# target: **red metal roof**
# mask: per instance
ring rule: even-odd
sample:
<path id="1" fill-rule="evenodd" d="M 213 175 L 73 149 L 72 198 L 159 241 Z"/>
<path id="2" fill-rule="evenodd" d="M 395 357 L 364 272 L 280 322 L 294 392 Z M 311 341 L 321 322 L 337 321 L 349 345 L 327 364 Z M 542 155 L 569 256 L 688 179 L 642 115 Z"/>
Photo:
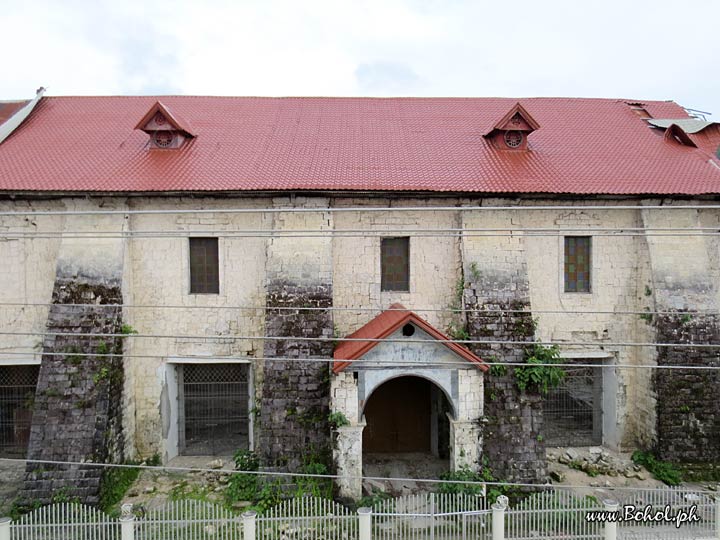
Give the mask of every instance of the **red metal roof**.
<path id="1" fill-rule="evenodd" d="M 382 339 L 389 336 L 398 329 L 408 323 L 412 323 L 436 339 L 441 340 L 450 340 L 448 336 L 438 330 L 413 312 L 408 310 L 401 304 L 396 303 L 391 305 L 389 310 L 384 311 L 359 329 L 346 337 L 351 338 Z M 354 361 L 360 358 L 373 348 L 381 343 L 377 341 L 341 341 L 335 349 L 333 356 L 336 360 L 333 365 L 333 372 L 338 373 L 342 371 Z M 460 344 L 451 341 L 442 343 L 461 357 L 475 364 L 485 372 L 488 368 L 479 357 Z"/>
<path id="2" fill-rule="evenodd" d="M 622 100 L 565 98 L 294 98 L 145 96 L 141 97 L 44 97 L 21 126 L 0 145 L 0 191 L 96 191 L 100 192 L 282 190 L 344 190 L 518 193 L 628 194 L 689 194 L 720 193 L 720 169 L 713 154 L 720 142 L 717 124 L 691 136 L 698 148 L 668 142 Z M 148 134 L 133 129 L 158 99 L 179 118 L 193 126 L 194 137 L 178 149 L 150 150 Z M 499 150 L 484 136 L 519 102 L 541 127 L 529 136 L 529 151 Z M 688 118 L 684 110 L 674 102 L 643 102 L 644 108 L 655 118 Z"/>

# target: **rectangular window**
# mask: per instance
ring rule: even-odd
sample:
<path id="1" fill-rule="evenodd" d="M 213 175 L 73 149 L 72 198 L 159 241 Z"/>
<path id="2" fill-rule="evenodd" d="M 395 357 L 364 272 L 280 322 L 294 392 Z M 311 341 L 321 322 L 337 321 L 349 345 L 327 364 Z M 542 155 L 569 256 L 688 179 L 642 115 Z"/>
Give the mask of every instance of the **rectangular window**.
<path id="1" fill-rule="evenodd" d="M 585 236 L 569 236 L 564 238 L 564 274 L 565 292 L 590 292 L 591 252 L 591 237 Z"/>
<path id="2" fill-rule="evenodd" d="M 218 238 L 189 238 L 190 267 L 190 294 L 219 294 L 219 273 Z"/>
<path id="3" fill-rule="evenodd" d="M 400 238 L 383 238 L 381 242 L 381 291 L 409 291 L 409 237 L 402 237 Z"/>

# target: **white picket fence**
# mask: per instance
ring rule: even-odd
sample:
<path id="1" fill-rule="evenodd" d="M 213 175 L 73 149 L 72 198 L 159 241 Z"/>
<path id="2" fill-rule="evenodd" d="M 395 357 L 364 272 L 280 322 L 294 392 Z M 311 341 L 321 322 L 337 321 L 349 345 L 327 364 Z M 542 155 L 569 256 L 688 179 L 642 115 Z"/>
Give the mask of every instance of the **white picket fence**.
<path id="1" fill-rule="evenodd" d="M 330 500 L 310 497 L 287 500 L 259 515 L 251 511 L 239 516 L 218 505 L 196 500 L 177 501 L 135 517 L 127 507 L 121 519 L 113 519 L 97 509 L 73 503 L 56 504 L 37 509 L 18 520 L 0 519 L 0 540 L 472 540 L 720 540 L 720 500 L 703 493 L 682 489 L 618 491 L 619 501 L 600 503 L 594 498 L 579 498 L 566 489 L 558 488 L 533 494 L 514 507 L 508 508 L 503 497 L 489 509 L 483 497 L 460 494 L 422 494 L 378 501 L 372 508 L 362 508 L 355 512 Z M 687 510 L 695 504 L 700 521 L 678 528 L 666 523 L 611 523 L 589 522 L 584 518 L 588 512 L 614 509 L 630 503 L 642 511 L 648 504 L 654 509 L 670 508 L 672 512 Z"/>

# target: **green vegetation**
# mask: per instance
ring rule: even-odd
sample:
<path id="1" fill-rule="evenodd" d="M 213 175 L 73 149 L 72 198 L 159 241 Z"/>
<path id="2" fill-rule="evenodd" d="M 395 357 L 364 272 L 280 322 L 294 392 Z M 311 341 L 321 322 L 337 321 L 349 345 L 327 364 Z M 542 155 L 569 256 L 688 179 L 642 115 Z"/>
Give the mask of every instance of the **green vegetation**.
<path id="1" fill-rule="evenodd" d="M 559 349 L 556 345 L 549 347 L 536 344 L 532 350 L 526 350 L 526 364 L 519 367 L 515 368 L 514 372 L 518 389 L 523 392 L 530 390 L 535 390 L 546 396 L 550 389 L 558 386 L 565 376 L 565 372 L 562 368 L 550 365 L 541 365 L 544 364 L 552 364 L 561 363 Z"/>
<path id="2" fill-rule="evenodd" d="M 258 483 L 259 477 L 255 474 L 233 474 L 230 478 L 225 494 L 226 501 L 230 504 L 237 501 L 254 501 L 258 492 Z M 256 472 L 259 468 L 259 457 L 254 452 L 246 450 L 239 450 L 234 454 L 235 468 L 239 471 L 247 471 Z"/>
<path id="3" fill-rule="evenodd" d="M 120 333 L 124 335 L 138 334 L 138 331 L 134 329 L 131 325 L 125 323 L 121 325 Z"/>
<path id="4" fill-rule="evenodd" d="M 334 412 L 329 414 L 327 419 L 330 426 L 334 429 L 345 426 L 349 426 L 350 424 L 349 420 L 345 416 L 342 412 Z"/>
<path id="5" fill-rule="evenodd" d="M 672 463 L 657 460 L 651 452 L 637 450 L 632 455 L 632 461 L 637 464 L 644 466 L 656 479 L 661 481 L 668 485 L 674 486 L 680 484 L 683 478 L 682 472 L 675 467 Z"/>
<path id="6" fill-rule="evenodd" d="M 114 507 L 120 502 L 127 491 L 139 476 L 140 469 L 132 467 L 108 467 L 103 474 L 101 481 L 99 506 L 102 511 L 109 513 L 118 513 Z M 136 462 L 130 462 L 127 464 L 139 464 Z"/>
<path id="7" fill-rule="evenodd" d="M 489 366 L 489 371 L 492 376 L 502 376 L 506 375 L 507 371 L 507 366 L 499 364 Z M 488 360 L 491 364 L 497 361 L 497 357 L 491 357 L 493 358 Z"/>
<path id="8" fill-rule="evenodd" d="M 439 484 L 438 492 L 442 493 L 455 494 L 479 495 L 483 493 L 484 482 L 499 482 L 492 473 L 488 465 L 487 460 L 485 460 L 479 473 L 472 470 L 467 466 L 463 466 L 460 470 L 443 473 L 440 477 L 441 480 L 470 482 L 478 482 L 478 484 L 466 484 L 444 483 Z M 510 486 L 491 485 L 486 487 L 486 496 L 490 504 L 494 503 L 499 496 L 503 495 L 513 497 L 518 495 L 517 488 Z"/>

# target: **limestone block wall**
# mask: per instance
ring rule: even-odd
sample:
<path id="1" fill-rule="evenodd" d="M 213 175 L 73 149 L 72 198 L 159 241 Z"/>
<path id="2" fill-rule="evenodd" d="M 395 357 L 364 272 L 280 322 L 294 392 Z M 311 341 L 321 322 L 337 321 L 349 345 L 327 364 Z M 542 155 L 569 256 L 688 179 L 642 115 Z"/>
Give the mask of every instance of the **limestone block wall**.
<path id="1" fill-rule="evenodd" d="M 57 258 L 61 240 L 58 234 L 65 219 L 60 216 L 0 216 L 0 284 L 0 302 L 4 304 L 0 309 L 0 327 L 20 333 L 44 332 L 49 310 L 48 305 L 51 301 L 56 270 Z M 0 365 L 31 358 L 41 352 L 41 337 L 37 335 L 5 335 L 0 338 Z M 60 201 L 28 202 L 24 201 L 0 201 L 0 211 L 65 210 L 65 205 Z"/>
<path id="2" fill-rule="evenodd" d="M 140 307 L 126 309 L 125 319 L 138 333 L 181 336 L 161 339 L 131 338 L 126 341 L 126 373 L 134 407 L 128 408 L 125 420 L 128 430 L 134 434 L 134 448 L 140 458 L 158 453 L 165 459 L 177 454 L 177 422 L 172 414 L 173 365 L 168 360 L 219 356 L 255 359 L 263 356 L 265 289 L 265 258 L 268 239 L 260 236 L 243 236 L 238 231 L 270 231 L 271 217 L 258 213 L 217 213 L 198 214 L 132 214 L 129 220 L 129 229 L 139 234 L 129 240 L 126 261 L 130 275 L 125 281 L 127 304 Z M 219 236 L 220 294 L 189 294 L 189 240 L 191 236 Z M 130 201 L 130 207 L 136 210 L 155 209 L 159 210 L 182 209 L 268 208 L 271 199 L 220 199 L 140 198 Z M 262 363 L 254 362 L 255 390 L 260 392 L 262 377 Z M 159 231 L 167 237 L 142 238 L 141 231 Z M 236 339 L 232 336 L 258 336 L 258 340 Z M 259 410 L 259 394 L 249 408 Z"/>
<path id="3" fill-rule="evenodd" d="M 276 236 L 268 241 L 267 249 L 266 274 L 267 279 L 265 332 L 268 337 L 289 336 L 304 338 L 321 338 L 321 340 L 266 340 L 264 346 L 264 360 L 258 449 L 266 465 L 296 469 L 305 461 L 321 459 L 330 463 L 330 431 L 327 419 L 329 413 L 330 391 L 330 364 L 326 361 L 332 358 L 333 319 L 331 311 L 317 308 L 329 308 L 333 303 L 332 264 L 332 239 L 328 236 L 312 238 L 292 236 L 293 230 L 331 230 L 332 216 L 326 213 L 279 213 L 273 214 L 273 226 Z M 294 205 L 325 207 L 329 202 L 321 198 L 309 199 L 273 199 L 273 204 L 280 209 Z M 316 358 L 317 362 L 297 360 L 292 358 Z M 316 308 L 311 311 L 300 308 Z"/>
<path id="4" fill-rule="evenodd" d="M 484 400 L 483 372 L 475 368 L 458 370 L 458 410 L 455 418 L 450 420 L 450 470 L 457 470 L 463 467 L 468 467 L 475 470 L 481 465 L 481 457 L 483 453 L 483 445 L 481 423 L 483 418 Z"/>
<path id="5" fill-rule="evenodd" d="M 521 237 L 493 236 L 469 236 L 463 240 L 463 259 L 465 274 L 464 306 L 467 310 L 467 331 L 471 339 L 483 341 L 506 341 L 517 342 L 532 341 L 534 329 L 531 315 L 497 311 L 500 310 L 529 310 L 529 283 L 524 245 Z M 520 393 L 514 384 L 511 368 L 502 373 L 496 372 L 488 374 L 484 390 L 485 410 L 483 444 L 485 454 L 493 471 L 501 477 L 515 481 L 534 482 L 544 479 L 545 469 L 544 444 L 539 436 L 542 431 L 542 402 L 537 396 Z M 524 358 L 522 345 L 491 343 L 471 345 L 473 351 L 487 361 L 521 362 Z M 464 212 L 463 227 L 469 229 L 498 226 L 505 229 L 513 216 L 503 212 Z"/>
<path id="6" fill-rule="evenodd" d="M 422 312 L 421 308 L 445 310 L 457 301 L 455 290 L 460 274 L 460 258 L 459 239 L 444 232 L 442 236 L 430 236 L 416 231 L 426 229 L 453 229 L 459 226 L 457 213 L 451 212 L 431 211 L 415 212 L 343 212 L 334 214 L 334 229 L 360 231 L 353 236 L 338 236 L 333 241 L 333 302 L 338 306 L 361 309 L 357 311 L 339 311 L 335 313 L 335 325 L 338 335 L 346 335 L 361 326 L 391 304 L 398 302 L 415 311 L 431 324 L 444 331 L 452 321 L 450 313 L 439 311 Z M 393 237 L 410 236 L 410 292 L 381 291 L 380 243 L 383 236 Z M 388 206 L 432 206 L 426 199 L 412 199 L 406 200 L 337 198 L 332 203 L 336 207 Z M 363 231 L 388 231 L 378 234 Z M 372 312 L 363 311 L 371 308 L 377 310 Z"/>
<path id="7" fill-rule="evenodd" d="M 607 359 L 592 360 L 609 366 L 603 370 L 604 408 L 603 442 L 612 448 L 633 447 L 640 438 L 651 436 L 646 425 L 637 422 L 637 408 L 648 411 L 655 407 L 651 396 L 638 394 L 631 397 L 634 376 L 642 374 L 640 370 L 621 370 L 610 367 L 615 363 L 636 364 L 652 362 L 652 351 L 631 347 L 616 347 L 609 343 L 631 342 L 647 336 L 643 319 L 639 315 L 615 314 L 616 311 L 641 311 L 652 306 L 651 297 L 646 296 L 647 275 L 647 250 L 642 236 L 604 235 L 600 232 L 592 235 L 591 274 L 591 293 L 565 293 L 564 288 L 564 235 L 531 236 L 529 232 L 523 236 L 530 284 L 530 297 L 532 310 L 557 312 L 532 314 L 537 322 L 536 335 L 539 340 L 558 342 L 563 352 L 571 352 L 582 358 L 582 352 L 608 354 Z M 512 219 L 522 227 L 578 229 L 567 234 L 584 236 L 588 228 L 627 229 L 630 233 L 642 226 L 638 210 L 583 210 L 579 204 L 576 210 L 519 213 Z M 603 205 L 595 200 L 584 204 Z M 536 204 L 552 204 L 552 201 L 540 201 Z M 579 346 L 572 343 L 588 343 Z M 574 314 L 575 311 L 590 312 Z"/>
<path id="8" fill-rule="evenodd" d="M 103 216 L 89 223 L 76 216 L 67 216 L 57 262 L 52 299 L 46 327 L 48 333 L 42 341 L 43 355 L 35 399 L 28 453 L 29 459 L 74 462 L 121 462 L 124 458 L 124 436 L 122 422 L 122 398 L 124 377 L 121 357 L 104 355 L 122 355 L 122 337 L 95 336 L 93 334 L 119 334 L 122 326 L 121 309 L 118 305 L 123 303 L 121 290 L 124 248 L 122 237 L 84 240 L 76 237 L 79 231 L 120 233 L 125 226 L 123 217 Z M 92 504 L 99 502 L 103 472 L 101 468 L 72 465 L 49 465 L 29 462 L 27 466 L 23 488 L 20 494 L 20 504 L 50 503 L 58 492 Z M 68 201 L 68 210 L 88 209 L 89 203 L 82 201 Z"/>
<path id="9" fill-rule="evenodd" d="M 658 310 L 668 312 L 653 319 L 657 343 L 679 343 L 720 344 L 720 319 L 717 314 L 718 305 L 718 242 L 712 235 L 648 237 L 655 299 Z M 686 464 L 690 469 L 716 469 L 720 456 L 720 403 L 716 396 L 720 381 L 719 371 L 677 370 L 660 370 L 653 373 L 652 382 L 657 398 L 656 420 L 657 436 L 656 449 L 661 458 Z M 675 210 L 664 212 L 646 210 L 641 214 L 647 227 L 688 227 L 717 226 L 718 220 L 716 212 L 699 212 L 695 210 Z M 658 347 L 656 353 L 657 365 L 704 366 L 720 366 L 720 351 L 716 348 L 682 347 Z"/>

